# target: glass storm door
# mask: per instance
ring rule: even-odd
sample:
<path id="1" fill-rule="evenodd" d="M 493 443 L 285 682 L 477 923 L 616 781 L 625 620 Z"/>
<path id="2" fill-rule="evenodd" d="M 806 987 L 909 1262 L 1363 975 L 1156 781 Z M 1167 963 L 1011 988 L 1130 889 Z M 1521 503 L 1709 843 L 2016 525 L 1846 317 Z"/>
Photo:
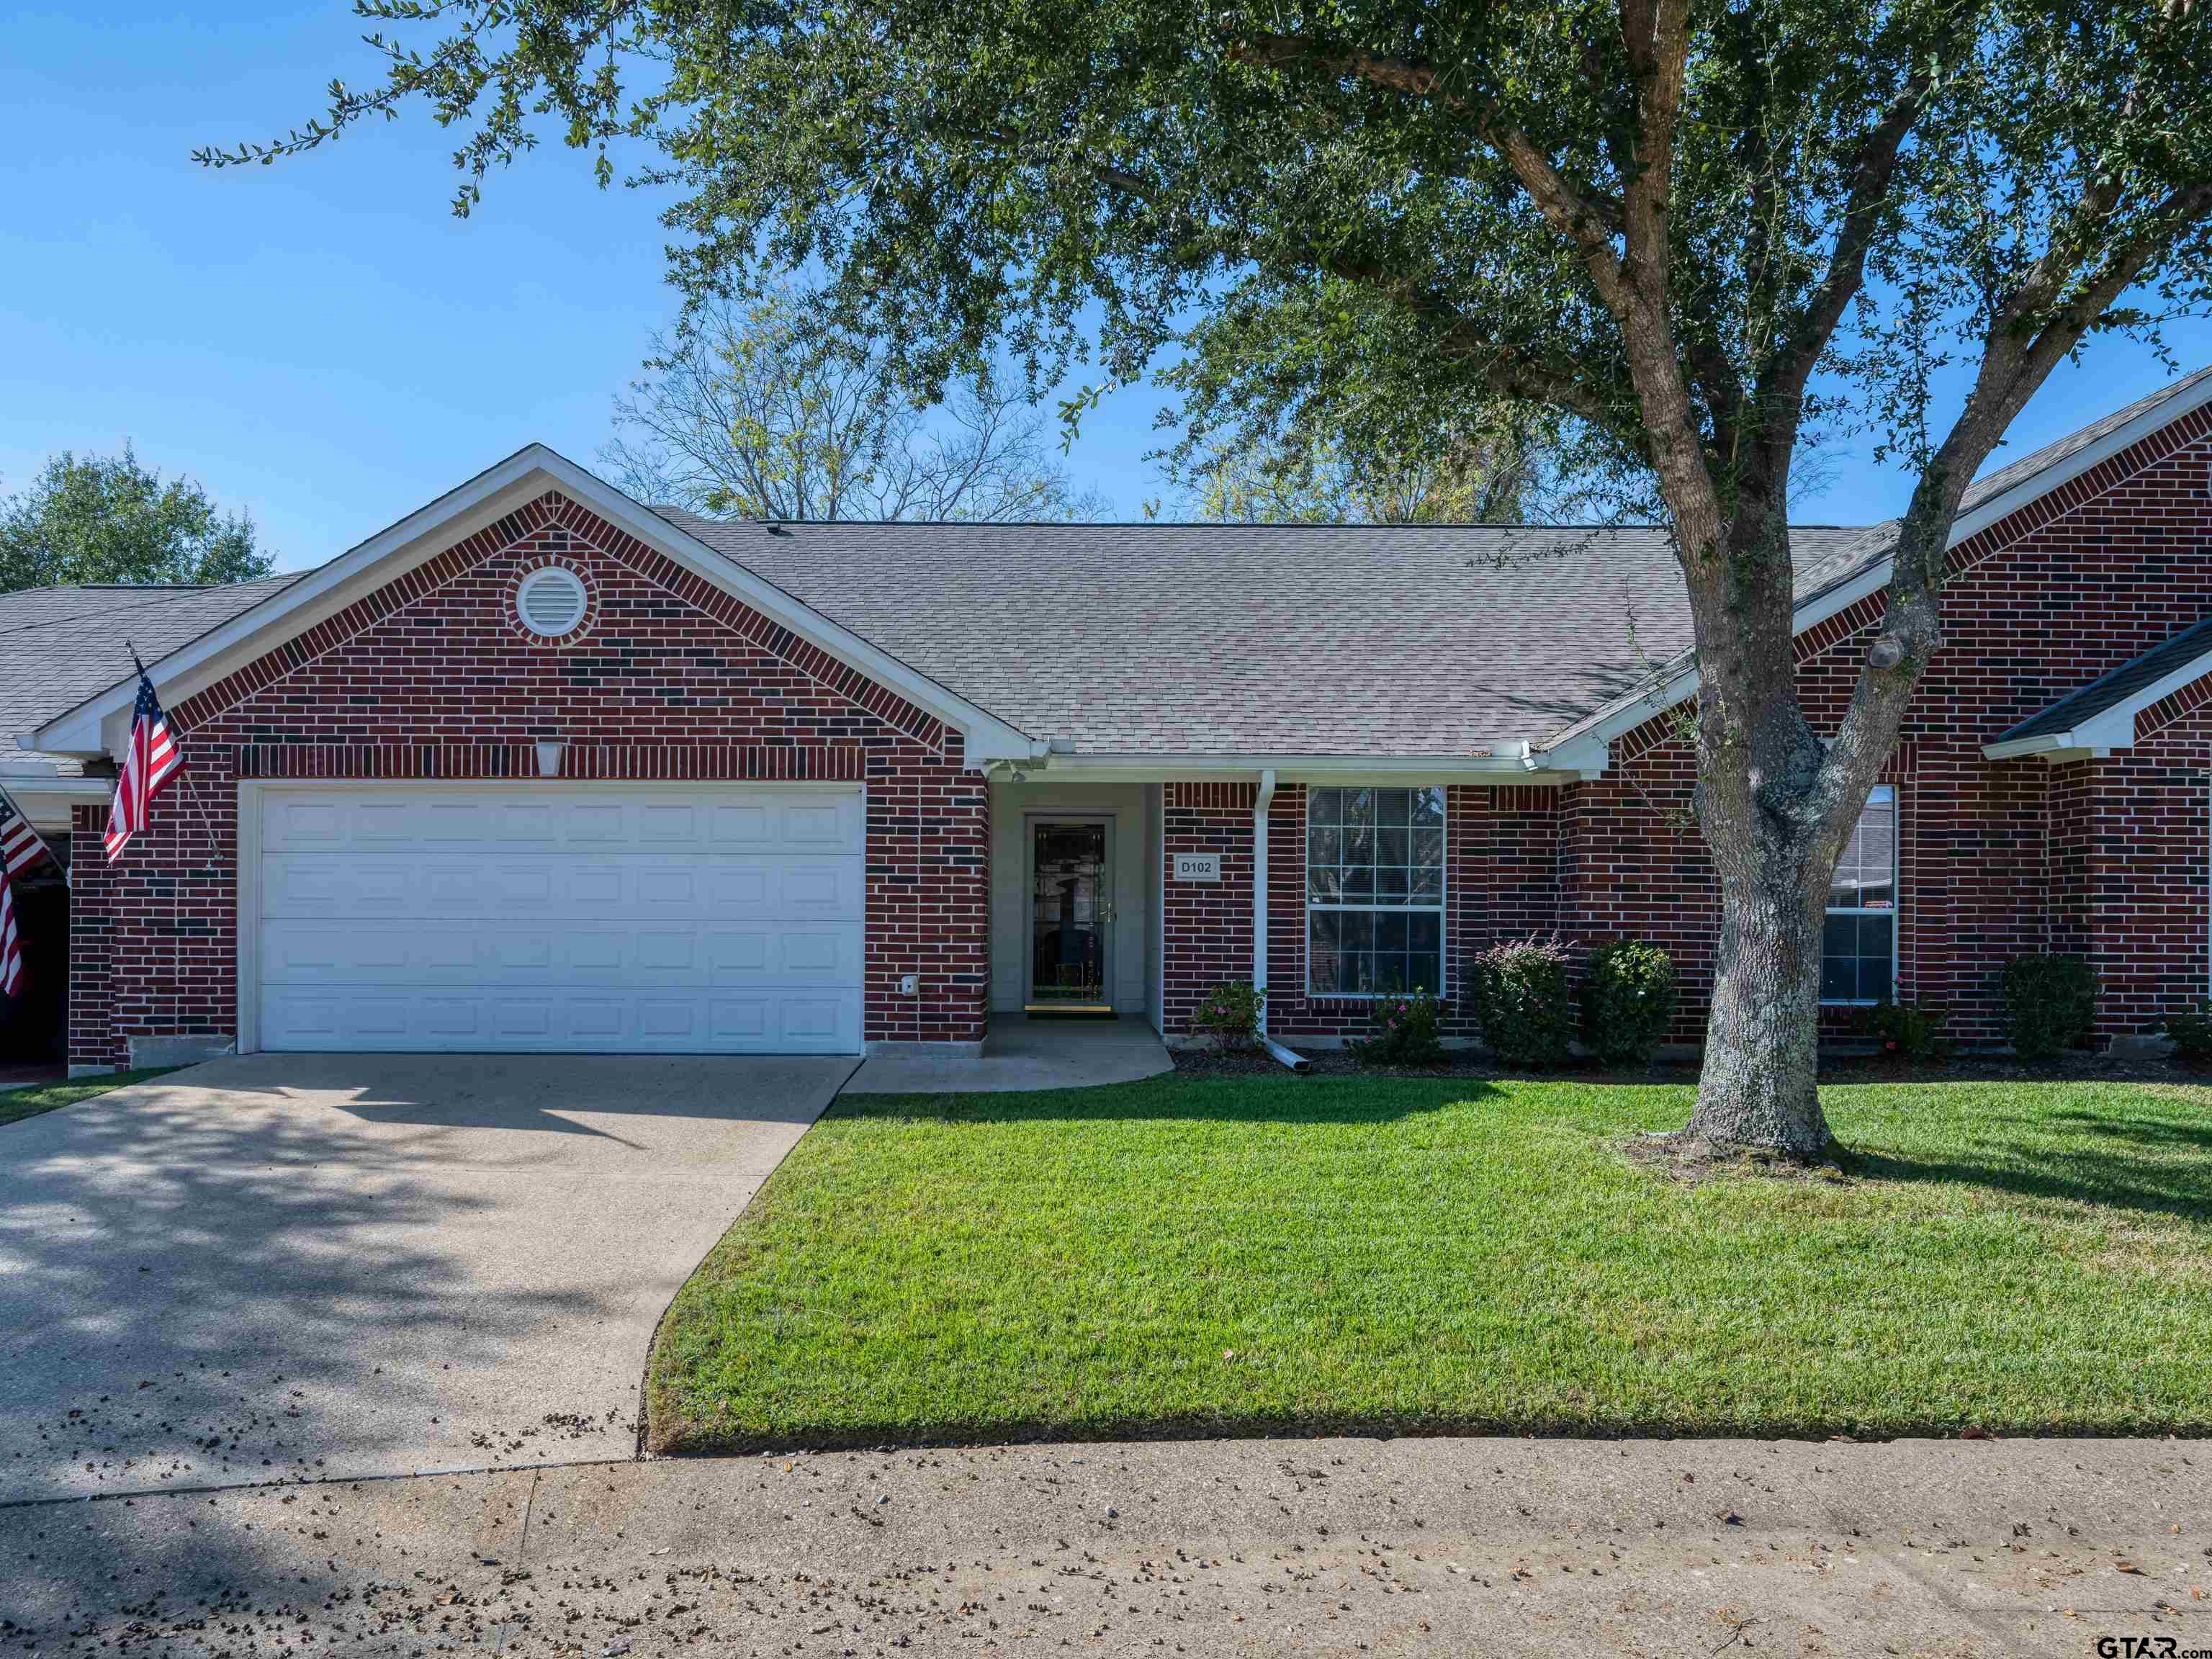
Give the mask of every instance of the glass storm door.
<path id="1" fill-rule="evenodd" d="M 1107 939 L 1113 912 L 1106 823 L 1038 821 L 1030 825 L 1030 1006 L 1040 1008 L 1106 1009 Z"/>

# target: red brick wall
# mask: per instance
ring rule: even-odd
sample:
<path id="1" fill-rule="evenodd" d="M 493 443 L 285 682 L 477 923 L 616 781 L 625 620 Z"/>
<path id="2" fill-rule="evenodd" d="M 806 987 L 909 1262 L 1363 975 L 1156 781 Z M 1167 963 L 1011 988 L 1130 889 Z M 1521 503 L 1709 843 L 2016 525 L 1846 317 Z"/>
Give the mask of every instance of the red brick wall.
<path id="1" fill-rule="evenodd" d="M 133 1036 L 235 1034 L 235 786 L 238 777 L 532 778 L 536 738 L 563 739 L 565 777 L 664 779 L 858 779 L 867 788 L 866 1039 L 980 1041 L 988 1005 L 988 807 L 984 780 L 964 769 L 960 735 L 556 493 L 521 509 L 170 711 L 185 738 L 189 772 L 156 808 L 154 826 L 117 864 L 81 880 L 74 899 L 81 940 L 73 969 L 85 977 L 72 1023 L 73 1060 L 120 1062 Z M 512 623 L 509 594 L 523 572 L 550 561 L 566 563 L 585 579 L 592 607 L 586 625 L 562 642 L 538 641 Z M 99 974 L 108 962 L 107 1018 L 100 1018 Z M 919 996 L 897 995 L 899 975 L 920 975 Z"/>
<path id="2" fill-rule="evenodd" d="M 1226 982 L 1249 982 L 1252 976 L 1253 821 L 1257 797 L 1256 783 L 1169 782 L 1163 787 L 1161 1030 L 1172 1038 L 1188 1033 L 1191 1012 L 1212 987 Z M 1215 853 L 1220 854 L 1220 880 L 1216 883 L 1179 882 L 1173 878 L 1174 860 L 1180 853 Z"/>
<path id="3" fill-rule="evenodd" d="M 1450 1039 L 1474 1038 L 1478 1030 L 1468 995 L 1474 955 L 1498 939 L 1550 928 L 1558 919 L 1559 801 L 1556 790 L 1532 786 L 1451 786 L 1446 790 L 1445 830 L 1444 1035 Z M 1302 785 L 1279 787 L 1269 813 L 1269 1030 L 1281 1040 L 1338 1040 L 1366 1033 L 1370 1004 L 1364 999 L 1307 995 L 1306 850 L 1307 789 Z"/>
<path id="4" fill-rule="evenodd" d="M 110 995 L 110 900 L 107 890 L 109 866 L 104 860 L 101 840 L 107 816 L 104 808 L 80 805 L 73 807 L 67 1053 L 72 1064 L 112 1065 L 114 1048 Z"/>
<path id="5" fill-rule="evenodd" d="M 2148 1030 L 2169 1006 L 2204 985 L 2204 793 L 2191 723 L 2206 690 L 2179 694 L 2143 718 L 2173 720 L 2175 736 L 2108 761 L 2051 768 L 2039 760 L 1986 761 L 1980 747 L 2059 698 L 2212 613 L 2212 411 L 2198 411 L 1956 549 L 1944 602 L 1945 643 L 1918 691 L 1884 779 L 1897 787 L 1900 816 L 1900 993 L 1950 1009 L 1954 1033 L 1973 1042 L 2002 1037 L 1999 974 L 2009 957 L 2044 950 L 2089 951 L 2112 988 L 2099 1012 L 2102 1033 Z M 1615 742 L 1613 765 L 1602 779 L 1563 790 L 1563 903 L 1571 931 L 1590 939 L 1630 931 L 1662 939 L 1676 954 L 1688 993 L 1678 1035 L 1692 1037 L 1702 1023 L 1718 892 L 1695 831 L 1667 827 L 1689 799 L 1691 756 L 1662 718 Z M 1800 691 L 1816 730 L 1837 725 L 1882 611 L 1875 595 L 1800 638 Z"/>
<path id="6" fill-rule="evenodd" d="M 2059 698 L 2212 611 L 2212 409 L 2180 422 L 1955 550 L 1945 605 L 1946 644 L 1923 684 L 1882 779 L 1898 792 L 1899 823 L 1900 994 L 1948 1008 L 1960 1037 L 1990 1042 L 2003 1037 L 1999 973 L 2010 957 L 2045 950 L 2087 951 L 2107 986 L 2098 1023 L 2105 1035 L 2143 1030 L 2206 987 L 2207 771 L 2212 769 L 2212 679 L 2177 695 L 2142 717 L 2139 749 L 2109 761 L 2050 768 L 2039 760 L 1986 761 L 1980 746 Z M 1701 1035 L 1718 922 L 1718 886 L 1690 811 L 1693 759 L 1668 716 L 1615 740 L 1611 767 L 1600 779 L 1558 787 L 1455 786 L 1449 793 L 1447 950 L 1451 1036 L 1474 1035 L 1463 998 L 1468 957 L 1498 937 L 1551 927 L 1588 942 L 1632 933 L 1660 941 L 1674 955 L 1686 988 L 1676 1037 Z M 1364 1030 L 1366 1004 L 1304 997 L 1304 790 L 1280 788 L 1270 817 L 1270 1028 L 1285 1040 L 1335 1038 Z M 1816 730 L 1834 729 L 1882 611 L 1876 595 L 1800 639 L 1800 689 Z M 1193 994 L 1169 1000 L 1170 1035 L 1203 985 L 1248 975 L 1242 908 L 1217 900 L 1237 943 L 1211 949 L 1177 936 L 1179 927 L 1216 926 L 1208 915 L 1182 912 L 1170 892 L 1168 953 L 1189 967 Z"/>
<path id="7" fill-rule="evenodd" d="M 2126 751 L 2053 769 L 2054 794 L 2063 786 L 2081 799 L 2069 849 L 2076 889 L 2067 902 L 2079 912 L 2082 945 L 2099 978 L 2097 1030 L 2106 1036 L 2149 1031 L 2169 1012 L 2194 1005 L 2212 981 L 2212 916 L 2208 916 L 2208 848 L 2212 846 L 2212 718 L 2199 708 L 2150 732 L 2139 720 L 2136 745 Z M 2076 786 L 2067 774 L 2086 775 Z"/>

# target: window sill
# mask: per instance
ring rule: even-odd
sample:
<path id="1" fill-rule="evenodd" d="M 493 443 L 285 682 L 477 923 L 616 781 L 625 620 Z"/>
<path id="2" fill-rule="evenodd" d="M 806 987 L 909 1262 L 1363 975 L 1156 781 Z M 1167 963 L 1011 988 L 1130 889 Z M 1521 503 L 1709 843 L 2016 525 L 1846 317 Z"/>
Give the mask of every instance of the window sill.
<path id="1" fill-rule="evenodd" d="M 1402 992 L 1349 993 L 1336 991 L 1316 991 L 1309 989 L 1303 994 L 1308 1002 L 1372 1002 L 1393 997 L 1424 994 L 1419 992 Z M 1425 993 L 1435 1001 L 1443 1004 L 1449 1000 L 1446 992 Z"/>

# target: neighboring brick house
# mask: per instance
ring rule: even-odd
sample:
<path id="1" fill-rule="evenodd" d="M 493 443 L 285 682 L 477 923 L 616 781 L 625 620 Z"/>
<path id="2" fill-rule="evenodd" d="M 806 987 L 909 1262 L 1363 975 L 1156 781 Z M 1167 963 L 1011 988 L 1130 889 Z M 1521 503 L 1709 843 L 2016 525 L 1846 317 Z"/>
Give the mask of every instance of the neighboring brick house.
<path id="1" fill-rule="evenodd" d="M 1362 1030 L 1375 988 L 1441 984 L 1453 1037 L 1474 1036 L 1463 995 L 1472 952 L 1528 930 L 1661 939 L 1689 984 L 1680 1035 L 1695 1037 L 1712 968 L 1717 891 L 1689 809 L 1687 603 L 1663 536 L 1642 528 L 726 524 L 644 507 L 550 451 L 533 446 L 313 573 L 230 590 L 59 589 L 0 597 L 8 706 L 26 755 L 0 763 L 0 781 L 78 858 L 68 903 L 69 1060 L 81 1070 L 238 1048 L 842 1052 L 887 1042 L 981 1043 L 995 1020 L 1077 1008 L 1144 1016 L 1175 1039 L 1213 985 L 1265 983 L 1273 1036 L 1321 1045 Z M 2100 1033 L 2134 1037 L 2212 985 L 2212 374 L 2207 370 L 1984 478 L 1970 494 L 1954 542 L 1945 639 L 1838 874 L 1825 975 L 1838 1012 L 1887 993 L 1947 1006 L 1966 1038 L 1996 1038 L 1996 974 L 2021 951 L 2080 951 L 2100 975 Z M 1800 684 L 1816 726 L 1834 722 L 1881 613 L 1892 526 L 1799 527 Z M 106 785 L 132 700 L 126 638 L 145 652 L 189 761 L 149 830 L 112 865 L 96 855 Z"/>

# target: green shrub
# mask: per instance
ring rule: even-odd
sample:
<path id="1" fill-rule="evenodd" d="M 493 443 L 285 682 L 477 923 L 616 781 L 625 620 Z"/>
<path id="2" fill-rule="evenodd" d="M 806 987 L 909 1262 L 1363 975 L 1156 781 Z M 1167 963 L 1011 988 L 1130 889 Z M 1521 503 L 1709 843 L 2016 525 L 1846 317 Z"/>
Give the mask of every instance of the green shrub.
<path id="1" fill-rule="evenodd" d="M 2052 1060 L 2067 1048 L 2087 1046 L 2091 1034 L 2095 991 L 2094 977 L 2085 958 L 2075 955 L 2044 954 L 2014 957 L 2005 965 L 2002 979 L 2003 997 L 2014 1049 L 2020 1058 L 2035 1062 Z"/>
<path id="2" fill-rule="evenodd" d="M 1619 939 L 1595 951 L 1580 992 L 1583 1040 L 1605 1062 L 1615 1064 L 1645 1061 L 1670 1030 L 1676 1002 L 1676 976 L 1669 954 L 1660 945 L 1636 939 Z"/>
<path id="3" fill-rule="evenodd" d="M 1500 942 L 1476 957 L 1475 1006 L 1486 1043 L 1501 1060 L 1512 1066 L 1549 1066 L 1566 1063 L 1576 1022 L 1571 984 L 1571 951 L 1567 943 L 1555 936 L 1532 935 L 1524 939 Z"/>
<path id="4" fill-rule="evenodd" d="M 2193 1010 L 2168 1015 L 2160 1029 L 2176 1045 L 2176 1059 L 2191 1069 L 2201 1069 L 2212 1063 L 2212 1000 L 2200 999 Z"/>
<path id="5" fill-rule="evenodd" d="M 1245 981 L 1220 984 L 1212 988 L 1190 1016 L 1192 1030 L 1212 1036 L 1220 1048 L 1241 1048 L 1253 1045 L 1257 1040 L 1260 1019 L 1267 993 Z"/>
<path id="6" fill-rule="evenodd" d="M 1893 1002 L 1886 999 L 1875 1006 L 1856 1011 L 1853 1021 L 1854 1029 L 1875 1038 L 1881 1054 L 1903 1060 L 1919 1061 L 1943 1058 L 1952 1053 L 1955 1046 L 1946 1034 L 1948 1011 L 1911 1002 Z"/>
<path id="7" fill-rule="evenodd" d="M 1375 998 L 1370 1005 L 1370 1034 L 1347 1045 L 1358 1060 L 1364 1065 L 1419 1066 L 1435 1064 L 1444 1056 L 1440 1034 L 1441 1008 L 1436 999 L 1422 989 L 1410 994 L 1390 994 Z"/>

